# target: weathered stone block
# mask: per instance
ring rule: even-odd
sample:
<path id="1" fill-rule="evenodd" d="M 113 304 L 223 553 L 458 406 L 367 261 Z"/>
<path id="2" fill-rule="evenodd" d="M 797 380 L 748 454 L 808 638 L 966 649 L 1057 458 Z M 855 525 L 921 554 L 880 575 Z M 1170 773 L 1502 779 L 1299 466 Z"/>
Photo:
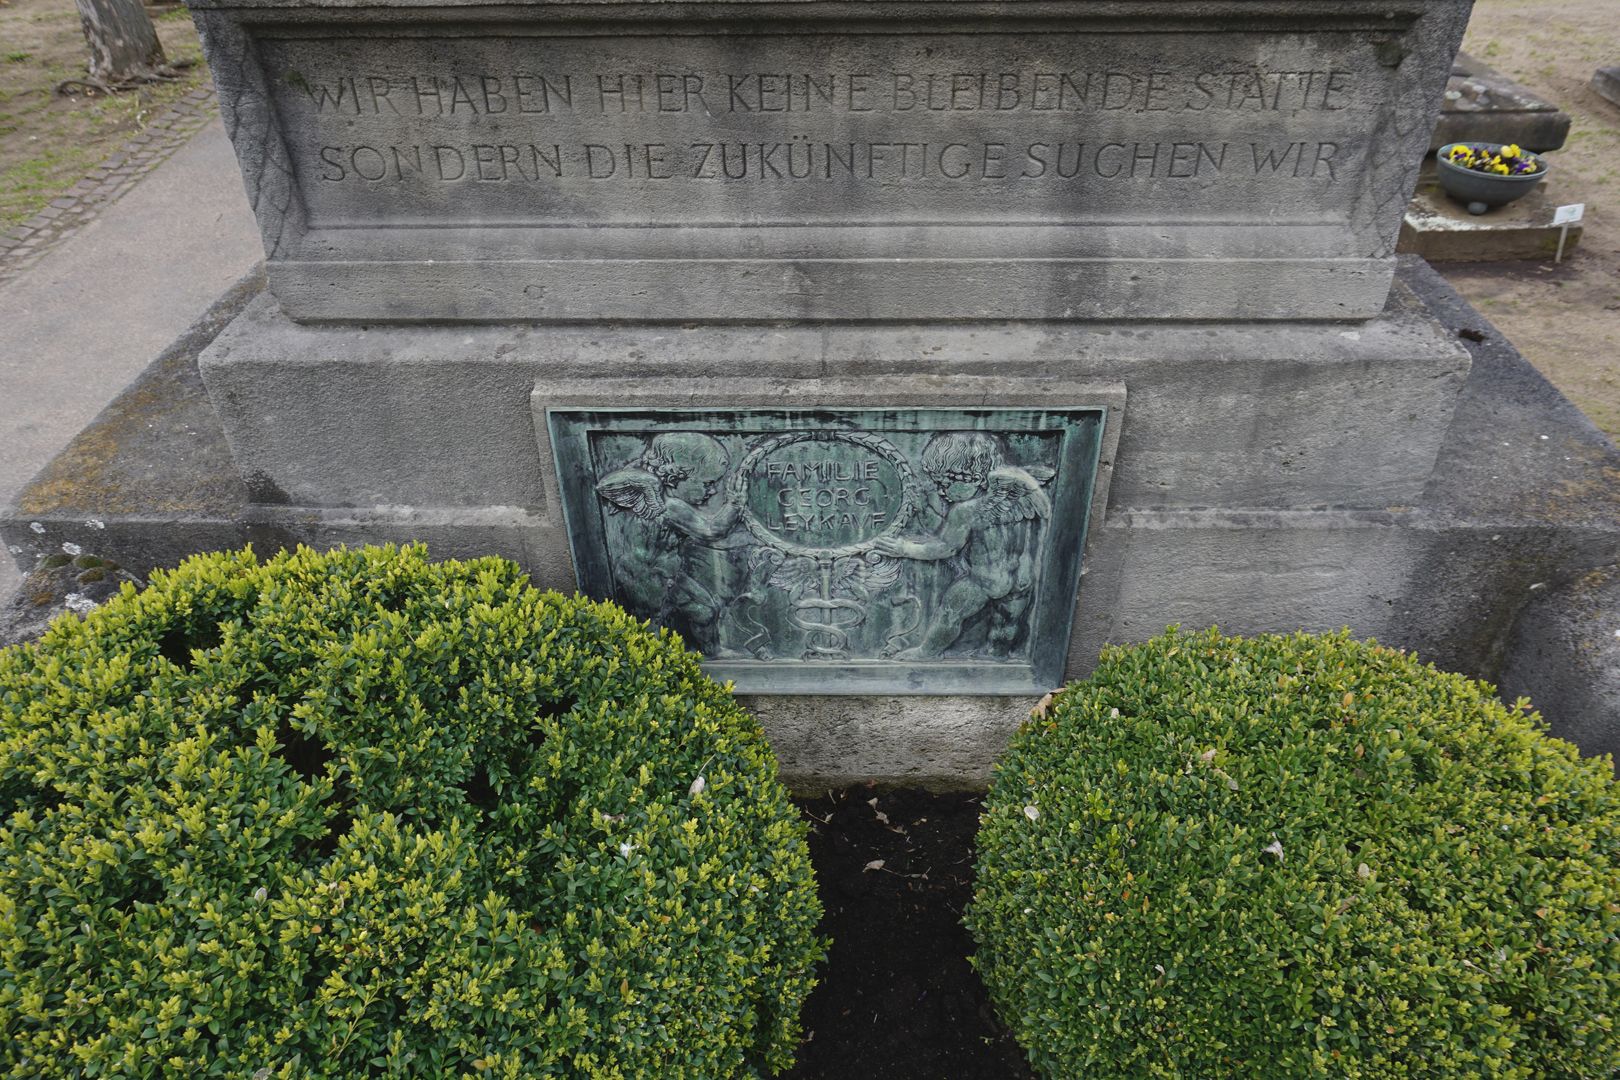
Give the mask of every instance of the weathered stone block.
<path id="1" fill-rule="evenodd" d="M 1468 368 L 1467 354 L 1404 290 L 1397 290 L 1381 318 L 1351 328 L 1329 324 L 1189 325 L 1154 323 L 1126 329 L 1086 324 L 652 328 L 491 326 L 370 328 L 296 325 L 265 297 L 255 302 L 206 350 L 200 366 L 239 465 L 257 502 L 312 507 L 514 507 L 553 513 L 527 400 L 535 386 L 594 384 L 601 402 L 640 400 L 687 406 L 1052 404 L 1085 403 L 1060 396 L 1077 387 L 1125 384 L 1131 396 L 1111 498 L 1117 507 L 1384 507 L 1414 502 L 1423 491 Z"/>
<path id="2" fill-rule="evenodd" d="M 1592 81 L 1592 87 L 1600 96 L 1620 107 L 1620 66 L 1598 68 L 1595 72 Z"/>
<path id="3" fill-rule="evenodd" d="M 1431 151 L 1454 142 L 1480 142 L 1518 145 L 1535 152 L 1555 151 L 1564 145 L 1572 123 L 1569 114 L 1470 55 L 1459 52 L 1454 63 L 1438 122 L 1430 141 Z"/>
<path id="4" fill-rule="evenodd" d="M 1469 7 L 1469 0 L 1035 0 L 1012 11 L 965 2 L 633 2 L 347 4 L 282 0 L 201 0 L 193 6 L 265 242 L 272 288 L 291 317 L 304 320 L 542 320 L 1367 319 L 1381 311 L 1393 271 L 1394 241 Z"/>

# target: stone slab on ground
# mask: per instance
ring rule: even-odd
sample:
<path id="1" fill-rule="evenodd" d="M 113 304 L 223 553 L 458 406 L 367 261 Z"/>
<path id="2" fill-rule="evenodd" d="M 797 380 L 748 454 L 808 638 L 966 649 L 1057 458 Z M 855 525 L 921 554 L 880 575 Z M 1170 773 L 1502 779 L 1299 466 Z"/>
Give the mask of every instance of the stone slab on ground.
<path id="1" fill-rule="evenodd" d="M 237 516 L 247 507 L 247 495 L 196 369 L 196 356 L 263 287 L 262 276 L 255 271 L 237 282 L 153 362 L 26 485 L 7 512 L 16 516 L 16 538 L 7 543 L 21 568 L 32 571 L 37 562 L 75 548 L 112 559 L 140 573 L 154 566 L 173 565 L 186 555 L 240 544 L 238 526 L 224 519 Z M 55 518 L 54 530 L 28 516 L 35 511 Z"/>
<path id="2" fill-rule="evenodd" d="M 1399 248 L 1402 253 L 1422 256 L 1430 262 L 1474 262 L 1554 259 L 1564 227 L 1551 224 L 1560 205 L 1580 201 L 1556 173 L 1519 200 L 1475 216 L 1440 188 L 1432 164 L 1426 168 L 1402 225 Z M 1585 231 L 1580 223 L 1568 226 L 1563 258 L 1569 258 L 1579 245 Z"/>
<path id="3" fill-rule="evenodd" d="M 1103 643 L 1146 639 L 1174 620 L 1190 627 L 1218 623 L 1231 633 L 1339 628 L 1419 651 L 1445 668 L 1492 679 L 1504 669 L 1519 613 L 1538 593 L 1620 560 L 1620 453 L 1426 266 L 1405 260 L 1399 279 L 1473 359 L 1429 484 L 1408 503 L 1379 509 L 1145 507 L 1123 497 L 1117 470 L 1107 519 L 1091 531 L 1068 669 L 1070 678 L 1087 673 Z M 75 542 L 140 572 L 189 552 L 252 542 L 262 551 L 299 542 L 317 545 L 421 539 L 440 557 L 496 553 L 517 559 L 542 586 L 573 589 L 564 532 L 542 509 L 508 506 L 311 508 L 250 503 L 196 371 L 196 357 L 214 334 L 254 300 L 252 283 L 237 289 L 74 442 L 5 515 L 0 534 L 27 561 Z M 866 779 L 944 787 L 981 785 L 1001 744 L 1034 704 L 1030 697 L 796 697 L 750 697 L 783 759 L 785 775 L 801 789 Z M 1124 468 L 1131 416 L 1127 413 L 1118 458 Z"/>
<path id="4" fill-rule="evenodd" d="M 65 615 L 79 617 L 118 593 L 125 583 L 143 587 L 143 579 L 87 551 L 76 555 L 62 553 L 47 559 L 25 576 L 18 588 L 0 603 L 0 647 L 38 638 L 54 619 Z"/>
<path id="5" fill-rule="evenodd" d="M 1577 743 L 1586 754 L 1611 754 L 1620 757 L 1620 567 L 1601 568 L 1556 588 L 1542 587 L 1520 616 L 1499 683 L 1505 701 L 1528 696 L 1546 720 L 1553 734 Z"/>
<path id="6" fill-rule="evenodd" d="M 1431 151 L 1454 142 L 1516 143 L 1523 148 L 1539 153 L 1562 148 L 1569 134 L 1572 117 L 1556 106 L 1467 53 L 1459 53 L 1454 62 L 1439 120 L 1430 142 Z"/>
<path id="7" fill-rule="evenodd" d="M 1591 85 L 1596 92 L 1606 100 L 1620 107 L 1620 66 L 1598 68 L 1593 77 Z"/>

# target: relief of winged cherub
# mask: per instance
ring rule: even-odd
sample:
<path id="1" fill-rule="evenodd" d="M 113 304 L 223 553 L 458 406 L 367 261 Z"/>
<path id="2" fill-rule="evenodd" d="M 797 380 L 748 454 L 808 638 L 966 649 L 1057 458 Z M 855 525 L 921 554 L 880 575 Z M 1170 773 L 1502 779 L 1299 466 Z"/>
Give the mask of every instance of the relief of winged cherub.
<path id="1" fill-rule="evenodd" d="M 654 436 L 639 459 L 604 476 L 595 486 L 610 515 L 621 515 L 622 544 L 615 545 L 616 582 L 621 603 L 632 613 L 676 630 L 702 649 L 713 648 L 713 629 L 725 605 L 692 573 L 691 558 L 693 546 L 721 547 L 740 519 L 741 506 L 724 497 L 718 507 L 709 509 L 731 464 L 720 442 L 701 432 L 667 432 Z"/>
<path id="2" fill-rule="evenodd" d="M 1011 652 L 1033 601 L 1044 533 L 1053 508 L 1041 485 L 1054 474 L 1049 468 L 1006 465 L 1000 439 L 984 432 L 949 432 L 934 436 L 923 450 L 918 463 L 935 487 L 934 506 L 943 520 L 933 535 L 881 538 L 874 547 L 880 553 L 900 558 L 929 561 L 947 560 L 952 579 L 930 620 L 921 643 L 896 655 L 895 660 L 937 660 L 958 640 L 971 620 L 985 616 L 985 647 L 991 655 L 1002 659 Z"/>

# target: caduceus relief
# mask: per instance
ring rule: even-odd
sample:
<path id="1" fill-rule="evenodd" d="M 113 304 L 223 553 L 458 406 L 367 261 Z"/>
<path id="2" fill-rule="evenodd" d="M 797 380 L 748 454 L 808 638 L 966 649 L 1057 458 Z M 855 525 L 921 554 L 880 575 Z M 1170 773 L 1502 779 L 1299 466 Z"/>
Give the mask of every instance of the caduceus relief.
<path id="1" fill-rule="evenodd" d="M 803 648 L 794 650 L 800 659 L 847 659 L 855 652 L 851 637 L 870 620 L 873 602 L 883 595 L 895 613 L 891 623 L 901 622 L 907 613 L 910 621 L 889 632 L 879 653 L 885 659 L 900 649 L 902 638 L 916 629 L 921 620 L 921 602 L 908 592 L 893 593 L 893 587 L 901 578 L 899 561 L 871 553 L 827 559 L 787 555 L 775 548 L 755 547 L 749 554 L 748 587 L 732 601 L 741 650 L 760 660 L 775 660 L 780 646 L 766 612 L 772 593 L 784 593 L 793 604 L 787 614 L 788 623 L 805 634 Z"/>
<path id="2" fill-rule="evenodd" d="M 786 591 L 796 604 L 789 617 L 793 624 L 806 632 L 805 660 L 846 659 L 851 655 L 850 632 L 865 623 L 875 595 L 889 590 L 900 580 L 900 561 L 869 552 L 831 559 L 800 557 L 785 560 L 770 577 L 769 585 Z"/>

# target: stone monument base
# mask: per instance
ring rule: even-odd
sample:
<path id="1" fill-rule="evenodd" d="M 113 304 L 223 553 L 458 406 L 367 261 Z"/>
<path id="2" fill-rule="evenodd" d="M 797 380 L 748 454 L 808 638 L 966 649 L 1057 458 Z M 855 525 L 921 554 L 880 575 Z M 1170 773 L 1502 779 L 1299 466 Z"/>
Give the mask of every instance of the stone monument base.
<path id="1" fill-rule="evenodd" d="M 1559 227 L 1553 224 L 1559 206 L 1580 201 L 1580 195 L 1572 193 L 1564 177 L 1556 172 L 1523 198 L 1475 216 L 1441 188 L 1432 161 L 1425 166 L 1402 223 L 1398 244 L 1401 253 L 1418 255 L 1430 262 L 1469 262 L 1555 259 L 1563 240 L 1563 258 L 1571 258 L 1585 235 L 1582 223 Z"/>
<path id="2" fill-rule="evenodd" d="M 237 285 L 41 473 L 0 520 L 0 533 L 24 568 L 73 544 L 140 572 L 212 548 L 424 540 L 438 557 L 498 554 L 518 560 L 542 587 L 575 588 L 569 544 L 536 428 L 536 409 L 597 404 L 962 406 L 1040 402 L 1108 408 L 1065 677 L 1084 676 L 1104 643 L 1143 640 L 1171 623 L 1243 633 L 1348 627 L 1467 674 L 1494 679 L 1505 667 L 1518 614 L 1534 598 L 1620 558 L 1620 452 L 1419 260 L 1405 260 L 1386 315 L 1361 324 L 997 325 L 841 329 L 477 327 L 388 329 L 302 327 L 284 320 L 253 279 Z M 803 790 L 862 781 L 943 787 L 980 787 L 1009 733 L 1029 714 L 1033 694 L 857 694 L 833 684 L 826 693 L 748 694 L 793 784 Z M 1591 729 L 1589 717 L 1551 718 L 1575 732 Z"/>

